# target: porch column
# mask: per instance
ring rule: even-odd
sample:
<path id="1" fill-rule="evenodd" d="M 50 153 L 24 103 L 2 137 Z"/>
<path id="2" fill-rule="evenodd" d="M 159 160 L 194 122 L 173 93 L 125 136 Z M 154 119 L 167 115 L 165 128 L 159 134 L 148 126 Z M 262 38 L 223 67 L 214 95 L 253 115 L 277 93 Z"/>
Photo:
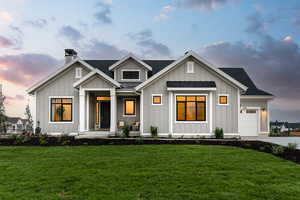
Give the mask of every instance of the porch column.
<path id="1" fill-rule="evenodd" d="M 84 88 L 83 90 L 80 86 L 79 95 L 79 132 L 84 132 L 85 130 L 85 93 Z"/>
<path id="2" fill-rule="evenodd" d="M 111 113 L 110 118 L 111 116 L 110 121 L 110 131 L 111 133 L 115 133 L 116 131 L 117 110 L 117 106 L 116 89 L 114 88 L 110 90 L 111 104 Z"/>
<path id="3" fill-rule="evenodd" d="M 90 129 L 89 124 L 90 126 L 90 111 L 89 113 L 90 109 L 90 94 L 88 91 L 86 94 L 86 131 L 89 131 Z"/>

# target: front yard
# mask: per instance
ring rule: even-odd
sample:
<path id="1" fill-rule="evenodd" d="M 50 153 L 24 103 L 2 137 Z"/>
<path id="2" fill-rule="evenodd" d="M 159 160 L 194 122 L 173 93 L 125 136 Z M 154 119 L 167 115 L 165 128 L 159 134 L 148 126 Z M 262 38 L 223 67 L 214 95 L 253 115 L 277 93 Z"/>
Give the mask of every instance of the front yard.
<path id="1" fill-rule="evenodd" d="M 125 199 L 131 200 L 138 199 L 170 199 L 174 200 L 191 199 L 228 199 L 232 200 L 279 199 L 300 199 L 300 165 L 278 158 L 269 154 L 232 147 L 212 146 L 150 145 L 146 146 L 89 146 L 67 147 L 0 147 L 0 199 L 114 199 L 118 200 Z"/>

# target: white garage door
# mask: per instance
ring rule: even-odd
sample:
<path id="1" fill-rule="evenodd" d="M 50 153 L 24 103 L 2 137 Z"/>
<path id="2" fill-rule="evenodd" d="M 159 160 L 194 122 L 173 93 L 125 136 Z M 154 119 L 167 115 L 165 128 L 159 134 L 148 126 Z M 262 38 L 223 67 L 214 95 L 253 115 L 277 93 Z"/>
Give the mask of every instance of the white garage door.
<path id="1" fill-rule="evenodd" d="M 240 132 L 241 136 L 258 136 L 258 111 L 254 109 L 246 109 L 248 110 L 244 110 L 240 115 Z"/>

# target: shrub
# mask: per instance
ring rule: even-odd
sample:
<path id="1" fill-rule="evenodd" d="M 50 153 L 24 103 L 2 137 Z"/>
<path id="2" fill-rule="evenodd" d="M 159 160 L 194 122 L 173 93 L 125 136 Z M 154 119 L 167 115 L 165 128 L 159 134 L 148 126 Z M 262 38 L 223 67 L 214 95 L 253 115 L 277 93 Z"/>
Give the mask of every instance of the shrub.
<path id="1" fill-rule="evenodd" d="M 39 137 L 39 144 L 42 145 L 47 145 L 48 144 L 47 137 L 46 135 L 43 135 Z"/>
<path id="2" fill-rule="evenodd" d="M 246 148 L 251 148 L 251 144 L 247 143 L 243 146 Z"/>
<path id="3" fill-rule="evenodd" d="M 151 136 L 153 137 L 157 137 L 158 133 L 158 127 L 151 126 L 150 128 Z"/>
<path id="4" fill-rule="evenodd" d="M 41 133 L 41 128 L 38 126 L 40 126 L 40 122 L 38 120 L 37 125 L 37 127 L 35 129 L 35 133 L 36 135 L 40 135 Z"/>
<path id="5" fill-rule="evenodd" d="M 274 146 L 271 146 L 271 150 L 273 154 L 279 155 L 284 153 L 284 147 L 276 145 L 272 145 Z"/>
<path id="6" fill-rule="evenodd" d="M 288 150 L 293 151 L 294 149 L 295 151 L 298 145 L 297 143 L 288 143 Z"/>
<path id="7" fill-rule="evenodd" d="M 126 137 L 129 137 L 130 129 L 131 128 L 127 125 L 124 125 L 122 128 L 123 135 Z"/>
<path id="8" fill-rule="evenodd" d="M 267 149 L 263 146 L 262 146 L 260 147 L 259 148 L 260 151 L 265 151 Z"/>
<path id="9" fill-rule="evenodd" d="M 218 126 L 215 130 L 215 138 L 218 139 L 223 139 L 224 137 L 223 129 L 222 128 L 218 128 Z"/>

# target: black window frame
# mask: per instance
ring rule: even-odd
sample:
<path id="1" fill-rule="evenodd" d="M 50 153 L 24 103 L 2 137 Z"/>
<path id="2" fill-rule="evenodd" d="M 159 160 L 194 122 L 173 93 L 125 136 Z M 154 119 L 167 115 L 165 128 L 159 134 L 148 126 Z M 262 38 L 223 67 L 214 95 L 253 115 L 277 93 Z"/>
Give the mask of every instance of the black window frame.
<path id="1" fill-rule="evenodd" d="M 176 95 L 176 121 L 181 122 L 206 122 L 207 120 L 207 107 L 206 109 L 207 103 L 207 96 L 203 95 Z M 195 113 L 196 117 L 194 118 L 197 120 L 187 120 L 187 102 L 195 102 L 195 108 L 196 112 Z M 180 103 L 184 103 L 185 105 L 185 119 L 183 120 L 179 120 L 178 117 L 178 104 Z M 197 113 L 198 109 L 198 104 L 204 104 L 204 120 L 199 120 L 198 117 Z M 205 99 L 205 101 L 197 101 L 197 97 L 204 97 Z M 178 102 L 177 97 L 185 97 L 185 100 L 183 101 L 179 101 Z M 187 100 L 187 97 L 195 97 L 195 101 Z"/>
<path id="2" fill-rule="evenodd" d="M 160 95 L 153 95 L 152 98 L 152 104 L 155 105 L 162 105 L 162 96 Z M 160 98 L 160 102 L 159 103 L 155 103 L 154 101 L 154 97 L 155 98 L 158 97 Z"/>
<path id="3" fill-rule="evenodd" d="M 123 70 L 122 73 L 122 80 L 140 80 L 140 71 L 138 70 Z M 131 77 L 127 78 L 129 77 L 125 78 L 124 75 L 124 73 L 128 72 L 127 73 L 137 72 L 138 76 L 137 78 L 129 78 Z"/>
<path id="4" fill-rule="evenodd" d="M 73 122 L 73 98 L 50 98 L 50 122 Z M 60 115 L 60 119 L 61 120 L 57 121 L 54 120 L 52 110 L 53 112 L 52 106 L 54 106 L 55 105 L 62 105 L 60 106 L 67 105 L 71 105 L 71 120 L 64 120 L 63 117 L 63 113 L 61 117 Z M 66 99 L 71 100 L 71 103 L 63 103 L 63 99 Z M 60 99 L 60 102 L 58 103 L 52 101 L 54 100 L 58 100 L 56 99 Z"/>
<path id="5" fill-rule="evenodd" d="M 123 103 L 124 101 L 124 116 L 136 116 L 136 99 L 124 99 Z M 134 108 L 133 106 L 134 112 L 133 114 L 127 114 L 126 111 L 126 102 L 129 101 L 133 101 L 134 103 Z"/>

